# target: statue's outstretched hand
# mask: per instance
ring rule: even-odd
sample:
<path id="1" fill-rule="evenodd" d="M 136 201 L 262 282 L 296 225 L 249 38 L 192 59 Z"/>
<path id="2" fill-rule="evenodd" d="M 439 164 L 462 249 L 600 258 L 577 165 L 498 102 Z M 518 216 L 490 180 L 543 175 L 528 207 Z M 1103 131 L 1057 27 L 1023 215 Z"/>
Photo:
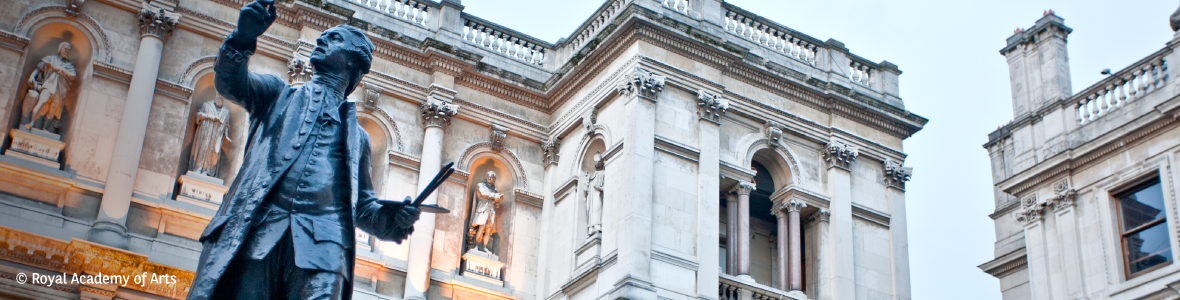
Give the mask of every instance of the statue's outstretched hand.
<path id="1" fill-rule="evenodd" d="M 255 42 L 273 23 L 277 18 L 277 7 L 274 0 L 257 0 L 241 8 L 236 31 L 234 38 L 239 40 L 239 42 Z"/>
<path id="2" fill-rule="evenodd" d="M 384 201 L 380 212 L 382 216 L 388 220 L 391 220 L 396 227 L 412 231 L 414 223 L 419 219 L 421 212 L 419 208 L 409 205 L 411 203 L 407 202 Z"/>

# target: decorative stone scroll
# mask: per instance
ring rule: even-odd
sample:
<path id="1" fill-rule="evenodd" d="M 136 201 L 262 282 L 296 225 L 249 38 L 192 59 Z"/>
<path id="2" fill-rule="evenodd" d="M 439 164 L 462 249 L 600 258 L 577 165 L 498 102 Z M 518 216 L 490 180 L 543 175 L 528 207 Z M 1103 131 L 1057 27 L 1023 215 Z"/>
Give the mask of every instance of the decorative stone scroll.
<path id="1" fill-rule="evenodd" d="M 836 167 L 848 170 L 849 166 L 859 154 L 859 148 L 853 145 L 850 145 L 832 138 L 825 146 L 824 158 L 830 167 Z"/>
<path id="2" fill-rule="evenodd" d="M 781 145 L 780 143 L 784 133 L 786 129 L 784 125 L 780 123 L 773 121 L 767 121 L 765 125 L 766 128 L 765 133 L 768 139 L 771 141 L 770 146 L 773 147 L 777 147 Z"/>
<path id="3" fill-rule="evenodd" d="M 557 164 L 560 158 L 559 152 L 560 146 L 560 141 L 553 138 L 549 138 L 541 144 L 541 146 L 543 153 L 543 165 L 547 167 L 552 164 Z"/>
<path id="4" fill-rule="evenodd" d="M 507 136 L 508 128 L 499 125 L 493 124 L 491 126 L 491 141 L 493 149 L 499 151 L 503 149 L 503 145 L 505 140 Z"/>
<path id="5" fill-rule="evenodd" d="M 885 181 L 890 186 L 905 190 L 905 182 L 909 181 L 912 175 L 912 167 L 903 167 L 902 162 L 891 159 L 886 159 L 884 166 Z"/>
<path id="6" fill-rule="evenodd" d="M 181 16 L 179 13 L 169 12 L 148 2 L 144 2 L 139 14 L 139 26 L 141 31 L 141 35 L 148 36 L 148 35 L 155 36 L 163 40 L 170 37 L 178 22 Z"/>
<path id="7" fill-rule="evenodd" d="M 729 108 L 730 104 L 728 100 L 722 98 L 718 95 L 709 93 L 703 90 L 699 90 L 697 93 L 698 97 L 697 102 L 699 118 L 719 124 L 721 116 L 725 114 Z"/>
<path id="8" fill-rule="evenodd" d="M 1042 216 L 1045 206 L 1043 203 L 1039 203 L 1035 194 L 1033 194 L 1021 199 L 1021 210 L 1016 213 L 1017 220 L 1023 224 L 1028 225 L 1040 220 Z"/>
<path id="9" fill-rule="evenodd" d="M 658 75 L 646 69 L 637 67 L 634 73 L 620 82 L 616 89 L 619 94 L 624 96 L 635 95 L 646 97 L 653 97 L 664 88 L 666 80 L 666 76 Z"/>
<path id="10" fill-rule="evenodd" d="M 430 97 L 420 108 L 423 119 L 424 125 L 428 127 L 433 126 L 437 126 L 443 128 L 444 130 L 449 126 L 452 117 L 458 113 L 459 107 L 458 105 L 451 104 L 433 97 Z"/>

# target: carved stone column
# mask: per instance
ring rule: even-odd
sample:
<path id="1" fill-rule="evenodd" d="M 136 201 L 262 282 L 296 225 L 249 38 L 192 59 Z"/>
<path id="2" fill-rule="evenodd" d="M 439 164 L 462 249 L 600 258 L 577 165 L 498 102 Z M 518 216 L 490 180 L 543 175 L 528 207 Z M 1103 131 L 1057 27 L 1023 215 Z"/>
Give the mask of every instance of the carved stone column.
<path id="1" fill-rule="evenodd" d="M 788 218 L 788 226 L 789 236 L 788 247 L 789 251 L 788 255 L 789 263 L 787 275 L 789 279 L 786 283 L 788 283 L 783 290 L 795 291 L 802 290 L 803 286 L 802 277 L 802 246 L 801 235 L 800 212 L 802 208 L 806 207 L 806 203 L 795 199 L 793 199 L 786 203 L 786 207 Z"/>
<path id="2" fill-rule="evenodd" d="M 420 108 L 425 128 L 424 139 L 417 187 L 420 190 L 426 187 L 441 168 L 442 145 L 445 129 L 450 123 L 452 117 L 458 113 L 459 106 L 447 102 L 432 95 L 427 100 Z M 432 214 L 422 214 L 419 221 L 415 225 L 415 233 L 411 235 L 405 294 L 405 299 L 426 300 L 425 293 L 430 283 L 429 273 L 435 227 L 436 216 Z M 424 200 L 423 204 L 436 204 L 438 196 L 437 190 Z"/>
<path id="3" fill-rule="evenodd" d="M 749 207 L 749 195 L 755 188 L 754 184 L 747 182 L 741 182 L 730 191 L 737 195 L 737 224 L 738 229 L 737 236 L 738 253 L 737 270 L 736 274 L 739 279 L 746 280 L 753 282 L 749 274 L 750 264 L 750 230 Z"/>
<path id="4" fill-rule="evenodd" d="M 727 250 L 726 273 L 732 276 L 737 276 L 738 264 L 740 257 L 739 253 L 740 249 L 738 239 L 738 196 L 732 189 L 726 194 L 727 206 Z"/>
<path id="5" fill-rule="evenodd" d="M 775 240 L 776 246 L 776 250 L 774 254 L 776 259 L 773 271 L 775 276 L 771 276 L 776 279 L 771 286 L 780 290 L 786 291 L 789 283 L 788 277 L 789 261 L 789 248 L 790 246 L 788 241 L 790 237 L 789 230 L 789 217 L 787 212 L 782 208 L 777 206 L 772 210 L 772 214 L 776 217 L 776 236 Z"/>
<path id="6" fill-rule="evenodd" d="M 127 216 L 147 129 L 149 116 L 165 40 L 170 36 L 180 17 L 177 13 L 170 12 L 145 2 L 139 13 L 139 25 L 141 32 L 141 39 L 122 117 L 117 135 L 97 220 L 91 228 L 88 239 L 92 241 L 115 247 L 127 249 L 128 237 L 126 227 Z"/>
<path id="7" fill-rule="evenodd" d="M 826 243 L 824 251 L 828 251 L 832 256 L 824 266 L 826 272 L 820 272 L 825 275 L 819 279 L 824 282 L 821 293 L 832 299 L 840 299 L 851 298 L 855 297 L 855 267 L 853 263 L 854 248 L 853 233 L 851 179 L 851 165 L 859 154 L 857 147 L 832 138 L 822 150 L 827 166 L 828 181 L 826 194 L 831 197 L 830 206 L 829 238 L 833 243 Z"/>

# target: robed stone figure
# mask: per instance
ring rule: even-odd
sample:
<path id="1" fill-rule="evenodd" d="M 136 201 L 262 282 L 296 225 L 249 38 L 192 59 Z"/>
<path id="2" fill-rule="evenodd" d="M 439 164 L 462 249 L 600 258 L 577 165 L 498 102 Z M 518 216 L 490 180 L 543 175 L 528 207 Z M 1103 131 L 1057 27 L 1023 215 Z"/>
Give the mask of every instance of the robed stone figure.
<path id="1" fill-rule="evenodd" d="M 583 189 L 586 197 L 587 223 L 587 234 L 590 236 L 600 233 L 602 227 L 601 220 L 603 204 L 604 168 L 601 152 L 597 152 L 592 158 L 594 162 L 594 172 L 587 172 L 585 178 L 586 184 Z"/>
<path id="2" fill-rule="evenodd" d="M 189 171 L 216 178 L 218 174 L 218 163 L 221 153 L 223 141 L 229 141 L 228 133 L 230 116 L 230 111 L 224 104 L 223 98 L 219 96 L 213 101 L 206 101 L 197 113 L 197 125 L 190 154 Z"/>
<path id="3" fill-rule="evenodd" d="M 378 203 L 371 183 L 369 136 L 358 126 L 355 105 L 345 100 L 369 70 L 372 58 L 373 44 L 361 31 L 349 26 L 338 26 L 322 32 L 309 59 L 316 72 L 310 82 L 298 87 L 290 86 L 276 76 L 247 72 L 247 63 L 257 47 L 257 39 L 278 17 L 273 0 L 259 0 L 242 7 L 238 25 L 221 46 L 215 66 L 215 86 L 220 95 L 244 108 L 250 115 L 250 133 L 241 171 L 229 188 L 227 197 L 198 240 L 204 245 L 187 299 L 351 299 L 355 253 L 354 229 L 358 227 L 380 239 L 401 242 L 410 234 L 421 212 L 415 207 L 399 202 Z"/>
<path id="4" fill-rule="evenodd" d="M 23 100 L 22 107 L 22 115 L 23 127 L 27 130 L 31 129 L 38 119 L 45 117 L 38 129 L 44 129 L 51 128 L 50 122 L 60 119 L 65 99 L 76 77 L 75 67 L 68 58 L 73 49 L 73 45 L 65 41 L 58 45 L 57 55 L 50 55 L 43 57 L 27 80 L 28 90 Z"/>
<path id="5" fill-rule="evenodd" d="M 496 214 L 496 210 L 504 195 L 498 192 L 495 186 L 496 178 L 496 173 L 492 171 L 487 171 L 484 181 L 478 183 L 473 197 L 474 203 L 474 209 L 472 213 L 471 226 L 470 230 L 474 233 L 472 240 L 475 249 L 489 254 L 494 254 L 489 251 L 487 246 L 494 231 L 494 226 Z"/>

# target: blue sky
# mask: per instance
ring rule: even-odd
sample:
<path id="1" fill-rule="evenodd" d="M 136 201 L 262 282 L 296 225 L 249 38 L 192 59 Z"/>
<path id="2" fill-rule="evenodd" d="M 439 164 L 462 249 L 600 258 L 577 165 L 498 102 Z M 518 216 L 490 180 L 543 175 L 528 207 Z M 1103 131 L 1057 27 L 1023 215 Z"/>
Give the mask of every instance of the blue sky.
<path id="1" fill-rule="evenodd" d="M 908 110 L 931 119 L 924 129 L 905 142 L 906 165 L 915 168 L 913 179 L 908 185 L 907 202 L 913 299 L 1000 299 L 999 281 L 975 267 L 993 258 L 995 234 L 992 220 L 986 216 L 994 210 L 988 153 L 980 146 L 987 141 L 987 134 L 1013 118 L 1006 60 L 997 53 L 1014 29 L 1031 27 L 1045 10 L 1053 9 L 1074 30 L 1067 41 L 1074 93 L 1104 78 L 1099 72 L 1106 67 L 1116 71 L 1164 47 L 1173 37 L 1167 20 L 1180 4 L 1177 0 L 1096 1 L 1092 0 L 1053 1 L 1031 0 L 955 1 L 857 1 L 853 0 L 789 1 L 731 0 L 733 4 L 821 40 L 833 38 L 842 42 L 855 54 L 877 62 L 888 60 L 902 69 L 900 92 Z M 603 1 L 501 0 L 465 0 L 466 12 L 550 42 L 571 34 Z"/>

